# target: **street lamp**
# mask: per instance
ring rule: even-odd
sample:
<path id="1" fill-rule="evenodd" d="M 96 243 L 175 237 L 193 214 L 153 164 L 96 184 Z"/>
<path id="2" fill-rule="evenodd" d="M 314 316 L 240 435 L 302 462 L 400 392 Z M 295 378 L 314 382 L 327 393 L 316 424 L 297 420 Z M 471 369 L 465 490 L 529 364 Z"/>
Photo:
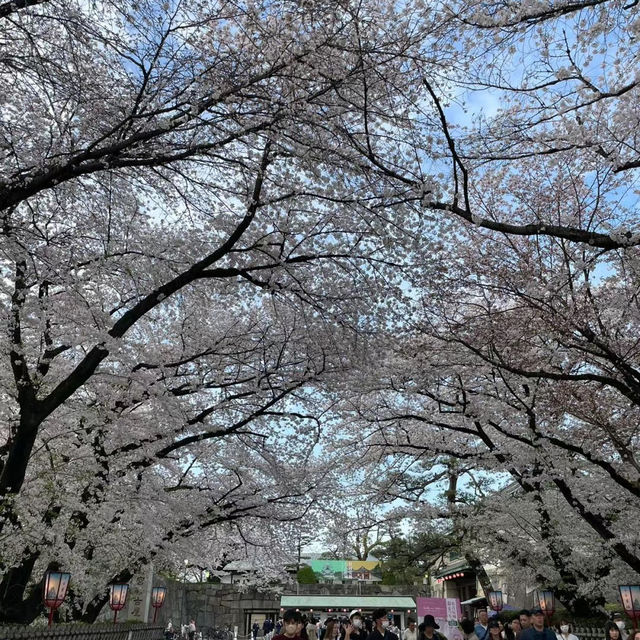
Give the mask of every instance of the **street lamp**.
<path id="1" fill-rule="evenodd" d="M 65 598 L 71 574 L 62 572 L 48 571 L 45 575 L 43 587 L 43 599 L 45 606 L 49 608 L 48 626 L 52 625 L 54 611 L 61 605 Z"/>
<path id="2" fill-rule="evenodd" d="M 554 592 L 550 590 L 546 590 L 540 591 L 538 593 L 539 606 L 545 615 L 549 624 L 550 618 L 553 614 L 555 610 L 555 601 Z"/>
<path id="3" fill-rule="evenodd" d="M 157 586 L 152 588 L 152 606 L 154 609 L 153 623 L 155 623 L 158 609 L 163 606 L 166 596 L 167 588 L 162 586 Z"/>
<path id="4" fill-rule="evenodd" d="M 129 586 L 128 584 L 112 584 L 110 587 L 109 603 L 110 607 L 114 612 L 114 624 L 116 623 L 118 611 L 122 610 L 125 607 Z"/>
<path id="5" fill-rule="evenodd" d="M 499 591 L 489 591 L 488 596 L 489 605 L 493 611 L 500 612 L 503 608 L 503 595 L 502 591 L 498 590 Z"/>
<path id="6" fill-rule="evenodd" d="M 636 585 L 634 586 L 619 586 L 619 590 L 623 607 L 627 615 L 632 618 L 634 630 L 637 628 L 637 618 L 640 617 L 640 586 Z"/>

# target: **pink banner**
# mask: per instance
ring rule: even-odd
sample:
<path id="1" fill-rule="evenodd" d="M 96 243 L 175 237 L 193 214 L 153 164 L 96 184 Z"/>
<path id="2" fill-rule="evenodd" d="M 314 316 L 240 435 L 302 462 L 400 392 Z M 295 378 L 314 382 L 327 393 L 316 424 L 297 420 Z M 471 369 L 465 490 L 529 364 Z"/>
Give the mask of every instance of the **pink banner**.
<path id="1" fill-rule="evenodd" d="M 462 640 L 463 636 L 458 626 L 458 623 L 462 616 L 460 601 L 456 598 L 419 598 L 416 599 L 418 621 L 420 624 L 423 620 L 425 615 L 429 614 L 433 616 L 439 627 L 438 631 L 450 640 Z"/>

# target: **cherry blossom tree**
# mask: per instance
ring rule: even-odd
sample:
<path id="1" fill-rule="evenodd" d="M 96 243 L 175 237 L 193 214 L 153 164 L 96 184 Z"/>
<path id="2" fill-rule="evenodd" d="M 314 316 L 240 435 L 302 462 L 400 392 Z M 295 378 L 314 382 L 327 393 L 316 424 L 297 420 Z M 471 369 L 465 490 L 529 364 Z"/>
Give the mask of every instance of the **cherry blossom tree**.
<path id="1" fill-rule="evenodd" d="M 391 500 L 437 501 L 424 509 L 428 517 L 454 517 L 457 527 L 480 546 L 488 541 L 473 537 L 474 530 L 506 543 L 492 550 L 526 563 L 517 546 L 537 544 L 541 552 L 530 557 L 534 576 L 561 589 L 564 600 L 576 610 L 590 606 L 584 595 L 601 599 L 622 571 L 640 573 L 637 527 L 638 469 L 636 316 L 638 220 L 637 167 L 637 13 L 632 2 L 572 2 L 560 0 L 548 3 L 508 2 L 453 2 L 444 10 L 457 40 L 441 45 L 456 61 L 456 67 L 427 68 L 421 79 L 423 94 L 406 100 L 405 133 L 392 156 L 377 142 L 384 132 L 365 108 L 360 117 L 370 125 L 353 138 L 353 147 L 378 166 L 396 190 L 422 188 L 422 221 L 413 264 L 407 268 L 403 296 L 388 301 L 383 333 L 369 349 L 377 355 L 354 378 L 364 393 L 344 404 L 346 424 L 352 420 L 359 440 L 364 431 L 372 465 L 388 464 L 387 478 L 376 491 Z M 483 506 L 493 503 L 492 485 L 505 474 L 523 493 L 520 499 L 535 515 L 524 538 Z"/>
<path id="2" fill-rule="evenodd" d="M 639 51 L 635 36 L 639 26 L 634 4 L 616 0 L 587 1 L 557 0 L 544 4 L 533 2 L 479 2 L 475 0 L 462 0 L 440 6 L 430 30 L 430 47 L 437 47 L 440 57 L 434 65 L 422 66 L 419 81 L 422 92 L 407 92 L 397 98 L 403 107 L 392 132 L 376 111 L 364 102 L 350 134 L 351 146 L 386 177 L 388 189 L 421 191 L 420 209 L 424 215 L 449 227 L 451 233 L 465 225 L 514 236 L 555 238 L 608 250 L 623 249 L 638 245 L 637 220 L 633 214 L 634 198 L 623 198 L 639 166 L 636 141 L 638 125 L 636 64 Z M 575 177 L 592 173 L 590 192 L 594 198 L 603 189 L 631 208 L 630 215 L 614 216 L 604 210 L 592 217 L 590 210 L 550 210 L 543 205 L 526 210 L 511 200 L 512 186 L 528 174 L 536 163 L 552 171 L 572 164 Z M 392 150 L 386 143 L 395 130 Z"/>
<path id="3" fill-rule="evenodd" d="M 640 573 L 637 527 L 638 468 L 637 259 L 637 18 L 633 2 L 598 1 L 409 3 L 296 1 L 84 3 L 22 1 L 0 4 L 1 296 L 4 323 L 0 459 L 1 544 L 0 620 L 29 621 L 38 613 L 38 580 L 47 566 L 73 566 L 74 615 L 91 620 L 99 613 L 109 579 L 125 579 L 146 562 L 169 563 L 191 540 L 234 527 L 234 544 L 261 523 L 302 519 L 319 495 L 337 495 L 328 483 L 344 480 L 344 447 L 364 447 L 372 502 L 406 499 L 404 518 L 421 513 L 454 519 L 461 532 L 478 532 L 478 545 L 486 543 L 482 506 L 495 477 L 509 477 L 522 491 L 523 510 L 536 515 L 530 536 L 553 563 L 535 569 L 540 580 L 562 581 L 568 603 L 579 603 L 587 579 L 611 580 L 620 565 Z M 447 484 L 442 502 L 425 508 L 420 502 L 440 481 Z M 593 550 L 578 555 L 565 536 L 572 531 Z"/>
<path id="4" fill-rule="evenodd" d="M 492 557 L 529 566 L 539 582 L 551 584 L 574 610 L 585 612 L 595 600 L 602 602 L 623 572 L 640 573 L 638 537 L 638 405 L 635 392 L 637 369 L 637 285 L 635 249 L 611 253 L 566 241 L 502 237 L 469 229 L 459 233 L 460 244 L 451 248 L 437 281 L 429 268 L 419 286 L 424 305 L 409 299 L 393 336 L 386 337 L 387 358 L 378 363 L 378 375 L 369 372 L 367 393 L 349 409 L 361 439 L 363 419 L 370 426 L 367 441 L 374 466 L 392 455 L 383 489 L 387 500 L 429 501 L 425 517 L 452 518 L 470 549 L 488 548 Z M 544 200 L 555 209 L 577 207 L 585 193 L 575 187 L 573 168 L 538 181 L 534 172 L 520 178 L 526 186 L 517 197 L 533 206 Z M 496 480 L 506 476 L 522 493 L 496 494 Z M 522 520 L 512 516 L 512 509 L 522 510 Z M 606 198 L 597 206 L 607 208 Z"/>
<path id="5" fill-rule="evenodd" d="M 324 532 L 323 543 L 326 553 L 337 559 L 354 559 L 365 561 L 376 554 L 398 531 L 398 522 L 393 514 L 384 512 L 378 508 L 377 500 L 369 500 L 369 495 L 363 491 L 363 499 L 342 495 L 333 508 L 326 510 L 323 525 Z M 360 483 L 352 483 L 356 487 L 360 493 Z"/>
<path id="6" fill-rule="evenodd" d="M 391 269 L 399 261 L 388 240 L 402 241 L 416 214 L 406 203 L 421 197 L 412 191 L 386 190 L 378 179 L 385 173 L 348 148 L 348 130 L 354 103 L 393 113 L 395 81 L 402 78 L 408 92 L 415 84 L 404 67 L 419 56 L 423 30 L 412 13 L 378 3 L 270 2 L 51 2 L 0 4 L 1 162 L 0 186 L 3 343 L 0 496 L 2 502 L 0 620 L 27 622 L 39 613 L 39 579 L 45 569 L 61 566 L 73 569 L 73 615 L 92 621 L 105 601 L 105 584 L 124 579 L 150 561 L 162 565 L 185 543 L 237 522 L 239 536 L 261 522 L 300 520 L 333 476 L 319 471 L 314 451 L 325 406 L 317 390 L 322 380 L 341 374 L 364 329 L 363 312 L 402 281 Z"/>

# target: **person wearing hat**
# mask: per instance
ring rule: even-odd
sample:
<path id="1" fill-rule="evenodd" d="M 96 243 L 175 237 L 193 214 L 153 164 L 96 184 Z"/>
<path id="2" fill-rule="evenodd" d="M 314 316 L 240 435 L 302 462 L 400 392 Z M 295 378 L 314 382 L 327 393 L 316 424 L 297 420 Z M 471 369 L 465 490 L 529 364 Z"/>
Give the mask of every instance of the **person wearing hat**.
<path id="1" fill-rule="evenodd" d="M 498 618 L 493 617 L 488 623 L 488 631 L 490 640 L 502 640 L 502 632 L 503 628 Z"/>
<path id="2" fill-rule="evenodd" d="M 339 640 L 366 640 L 366 633 L 363 620 L 362 615 L 360 610 L 353 610 L 349 615 L 349 621 L 344 627 Z"/>
<path id="3" fill-rule="evenodd" d="M 398 640 L 398 637 L 390 632 L 388 628 L 389 626 L 389 622 L 386 609 L 377 609 L 372 612 L 373 625 L 373 629 L 366 640 Z"/>
<path id="4" fill-rule="evenodd" d="M 531 626 L 521 633 L 519 640 L 552 640 L 556 639 L 556 635 L 553 630 L 545 626 L 544 612 L 538 607 L 531 610 Z"/>
<path id="5" fill-rule="evenodd" d="M 447 640 L 445 636 L 436 631 L 439 627 L 432 614 L 426 614 L 423 621 L 418 628 L 418 640 Z"/>

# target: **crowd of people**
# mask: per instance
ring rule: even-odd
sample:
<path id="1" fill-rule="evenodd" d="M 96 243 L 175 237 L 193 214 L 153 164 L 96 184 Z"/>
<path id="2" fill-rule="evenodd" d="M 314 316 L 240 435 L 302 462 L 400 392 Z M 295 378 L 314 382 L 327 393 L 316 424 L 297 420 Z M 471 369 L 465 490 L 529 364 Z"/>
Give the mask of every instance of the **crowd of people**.
<path id="1" fill-rule="evenodd" d="M 575 634 L 570 619 L 561 619 L 558 624 L 552 627 L 546 625 L 544 612 L 540 607 L 529 610 L 525 609 L 519 612 L 518 616 L 509 621 L 503 621 L 497 616 L 490 619 L 486 610 L 479 610 L 476 621 L 465 618 L 461 621 L 460 626 L 465 640 L 581 640 Z M 604 640 L 640 640 L 640 631 L 634 631 L 630 635 L 626 629 L 626 624 L 622 615 L 618 613 L 614 613 L 611 620 L 606 623 L 603 630 Z"/>
<path id="2" fill-rule="evenodd" d="M 393 615 L 382 609 L 376 609 L 371 616 L 364 616 L 360 610 L 354 610 L 347 616 L 330 617 L 322 621 L 313 617 L 308 617 L 295 610 L 287 610 L 280 621 L 264 623 L 270 627 L 263 627 L 265 640 L 448 640 L 439 630 L 439 626 L 432 615 L 427 614 L 418 626 L 414 618 L 408 617 L 407 626 L 402 632 L 394 624 Z M 479 610 L 475 619 L 463 618 L 459 624 L 464 640 L 581 640 L 575 633 L 570 619 L 561 619 L 556 626 L 547 626 L 543 609 L 521 610 L 516 617 L 507 622 L 496 616 L 490 618 L 486 610 Z M 640 631 L 627 632 L 623 615 L 614 614 L 603 630 L 603 640 L 640 640 Z M 257 640 L 257 633 L 253 639 Z"/>
<path id="3" fill-rule="evenodd" d="M 360 610 L 354 610 L 347 616 L 329 617 L 322 621 L 313 617 L 309 617 L 296 610 L 290 609 L 276 622 L 267 617 L 262 626 L 263 640 L 449 640 L 438 631 L 439 627 L 433 615 L 427 614 L 418 626 L 414 618 L 408 617 L 407 626 L 402 632 L 394 623 L 394 617 L 384 609 L 377 609 L 369 616 L 364 616 Z M 475 619 L 463 618 L 459 624 L 464 640 L 581 640 L 574 633 L 571 621 L 563 619 L 554 627 L 546 626 L 544 611 L 539 608 L 520 611 L 518 616 L 509 621 L 503 621 L 497 616 L 490 618 L 486 610 L 479 610 Z M 640 640 L 640 630 L 627 633 L 625 621 L 620 614 L 614 614 L 604 627 L 602 640 Z M 191 640 L 195 638 L 195 623 L 192 619 L 189 625 L 185 625 L 180 636 Z M 257 622 L 252 625 L 251 634 L 252 640 L 257 640 L 261 627 Z M 165 633 L 165 638 L 175 638 L 170 620 Z"/>
<path id="4" fill-rule="evenodd" d="M 191 619 L 188 624 L 181 625 L 179 630 L 173 628 L 173 624 L 171 619 L 169 619 L 164 631 L 164 640 L 199 640 L 202 638 L 202 634 L 196 630 L 195 620 Z"/>
<path id="5" fill-rule="evenodd" d="M 364 617 L 360 610 L 354 610 L 347 616 L 329 617 L 322 621 L 313 617 L 308 617 L 292 609 L 285 612 L 282 618 L 275 623 L 269 635 L 263 627 L 265 640 L 400 640 L 401 632 L 394 624 L 393 616 L 384 609 L 375 609 L 371 616 Z M 407 637 L 403 635 L 402 640 L 418 640 L 415 634 Z M 415 620 L 410 625 L 415 631 Z M 405 632 L 410 631 L 408 626 Z"/>

